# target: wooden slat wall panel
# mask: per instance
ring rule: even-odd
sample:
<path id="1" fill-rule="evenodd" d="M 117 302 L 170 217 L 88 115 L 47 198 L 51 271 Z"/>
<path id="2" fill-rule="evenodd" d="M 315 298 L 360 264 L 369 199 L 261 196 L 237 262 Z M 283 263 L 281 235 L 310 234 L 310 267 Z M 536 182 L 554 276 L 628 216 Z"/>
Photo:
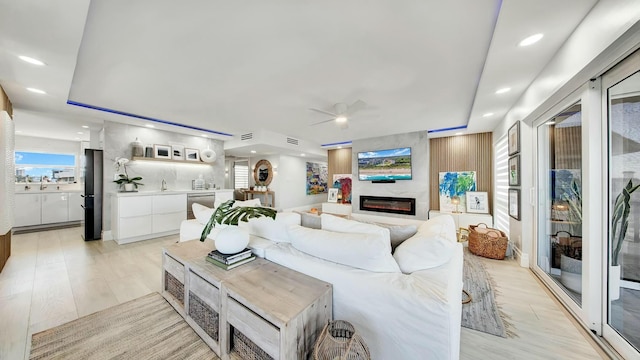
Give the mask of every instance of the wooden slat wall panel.
<path id="1" fill-rule="evenodd" d="M 3 235 L 0 235 L 0 272 L 1 272 L 7 261 L 10 255 L 11 249 L 11 231 Z"/>
<path id="2" fill-rule="evenodd" d="M 4 91 L 2 87 L 0 85 L 0 110 L 5 110 L 12 117 L 13 117 L 13 113 L 12 104 L 7 95 Z"/>
<path id="3" fill-rule="evenodd" d="M 328 171 L 329 181 L 332 182 L 333 176 L 335 174 L 352 174 L 352 148 L 346 148 L 344 149 L 336 149 L 328 151 Z M 329 186 L 333 185 L 330 182 Z"/>
<path id="4" fill-rule="evenodd" d="M 581 126 L 574 126 L 570 127 L 554 127 L 554 140 L 555 149 L 554 153 L 555 157 L 555 169 L 582 169 L 582 164 L 581 133 L 582 129 Z"/>
<path id="5" fill-rule="evenodd" d="M 439 210 L 439 196 L 438 192 L 439 176 L 439 172 L 450 171 L 476 171 L 477 191 L 483 191 L 488 193 L 490 214 L 493 213 L 492 201 L 493 167 L 493 154 L 492 133 L 481 133 L 476 134 L 430 139 L 430 172 L 429 176 L 431 185 L 429 193 L 430 199 L 430 209 L 435 210 Z"/>

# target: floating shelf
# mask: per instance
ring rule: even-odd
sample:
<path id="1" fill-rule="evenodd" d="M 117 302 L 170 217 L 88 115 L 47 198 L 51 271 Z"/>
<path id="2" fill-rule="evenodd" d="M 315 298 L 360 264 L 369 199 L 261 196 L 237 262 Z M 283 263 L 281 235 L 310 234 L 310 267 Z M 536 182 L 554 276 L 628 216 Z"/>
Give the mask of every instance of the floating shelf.
<path id="1" fill-rule="evenodd" d="M 178 163 L 196 165 L 211 165 L 210 163 L 206 163 L 199 160 L 197 161 L 178 160 L 168 159 L 155 158 L 145 157 L 134 157 L 133 156 L 132 161 L 146 161 L 159 162 Z"/>

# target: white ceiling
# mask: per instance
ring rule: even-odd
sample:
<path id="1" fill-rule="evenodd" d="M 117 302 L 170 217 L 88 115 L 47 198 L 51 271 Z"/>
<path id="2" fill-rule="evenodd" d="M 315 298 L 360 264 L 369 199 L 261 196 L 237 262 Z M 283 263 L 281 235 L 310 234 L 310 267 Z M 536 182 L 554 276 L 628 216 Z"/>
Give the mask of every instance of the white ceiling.
<path id="1" fill-rule="evenodd" d="M 152 0 L 68 0 L 52 2 L 37 0 L 0 0 L 0 83 L 15 106 L 16 129 L 23 135 L 88 140 L 88 132 L 79 134 L 81 124 L 99 128 L 103 119 L 142 125 L 150 121 L 66 104 L 68 100 L 88 105 L 234 135 L 211 137 L 230 140 L 249 132 L 266 130 L 320 145 L 399 133 L 467 126 L 469 132 L 491 132 L 592 7 L 597 0 L 485 0 L 325 1 L 321 2 L 188 0 L 184 1 Z M 336 102 L 352 103 L 360 98 L 369 105 L 349 120 L 349 129 L 341 130 L 333 122 L 310 126 L 327 118 L 308 108 L 331 110 Z M 534 33 L 544 33 L 544 39 L 530 47 L 517 47 L 519 41 Z M 17 55 L 29 55 L 48 64 L 41 68 L 21 61 Z M 193 134 L 203 132 L 154 123 L 159 128 Z M 249 149 L 240 147 L 226 153 L 246 157 Z M 46 96 L 27 92 L 26 87 L 43 89 Z M 496 89 L 509 86 L 512 91 L 496 96 Z M 452 130 L 434 136 L 454 134 Z"/>

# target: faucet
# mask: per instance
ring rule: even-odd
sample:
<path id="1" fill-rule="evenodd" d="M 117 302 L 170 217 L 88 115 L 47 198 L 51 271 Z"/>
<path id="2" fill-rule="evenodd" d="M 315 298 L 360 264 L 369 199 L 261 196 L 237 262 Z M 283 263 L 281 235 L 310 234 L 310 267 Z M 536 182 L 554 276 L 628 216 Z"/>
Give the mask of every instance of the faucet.
<path id="1" fill-rule="evenodd" d="M 167 187 L 165 179 L 162 179 L 161 190 L 162 191 L 166 191 L 167 189 Z"/>

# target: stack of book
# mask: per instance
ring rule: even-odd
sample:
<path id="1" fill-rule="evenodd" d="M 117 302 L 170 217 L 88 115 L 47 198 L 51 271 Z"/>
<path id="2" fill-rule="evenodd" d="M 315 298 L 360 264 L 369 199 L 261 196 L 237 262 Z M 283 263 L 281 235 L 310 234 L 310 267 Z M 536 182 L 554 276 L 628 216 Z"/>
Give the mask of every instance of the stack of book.
<path id="1" fill-rule="evenodd" d="M 236 267 L 249 262 L 255 259 L 255 257 L 249 248 L 245 248 L 245 249 L 238 253 L 232 254 L 223 254 L 216 250 L 211 251 L 207 256 L 206 260 L 215 265 L 226 270 L 229 270 Z"/>

